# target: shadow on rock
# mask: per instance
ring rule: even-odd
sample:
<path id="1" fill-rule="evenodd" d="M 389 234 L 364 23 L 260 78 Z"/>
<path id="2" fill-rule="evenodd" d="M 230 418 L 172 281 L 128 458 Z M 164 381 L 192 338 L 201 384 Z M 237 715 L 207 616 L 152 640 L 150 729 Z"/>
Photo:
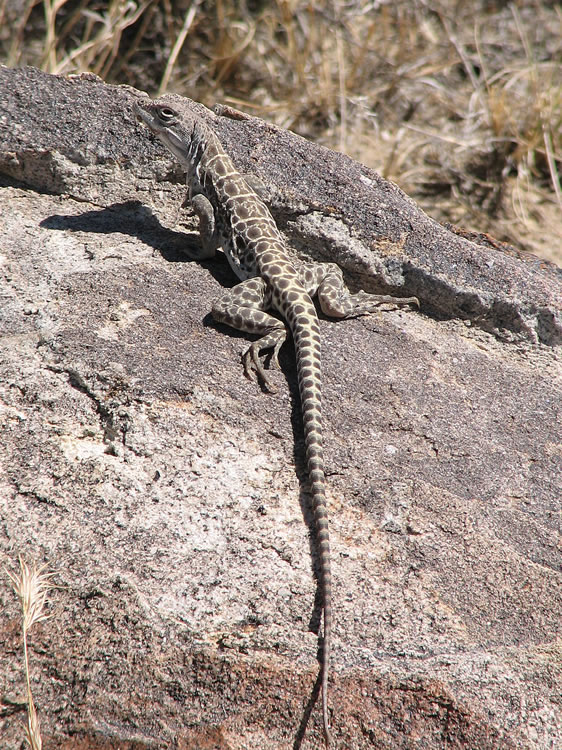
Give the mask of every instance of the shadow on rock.
<path id="1" fill-rule="evenodd" d="M 42 227 L 59 231 L 90 232 L 107 234 L 117 232 L 134 236 L 160 253 L 168 262 L 185 262 L 192 259 L 188 254 L 200 252 L 200 243 L 197 233 L 178 232 L 163 226 L 149 208 L 138 201 L 133 200 L 114 204 L 108 207 L 84 212 L 78 215 L 64 215 L 54 214 L 40 223 Z"/>

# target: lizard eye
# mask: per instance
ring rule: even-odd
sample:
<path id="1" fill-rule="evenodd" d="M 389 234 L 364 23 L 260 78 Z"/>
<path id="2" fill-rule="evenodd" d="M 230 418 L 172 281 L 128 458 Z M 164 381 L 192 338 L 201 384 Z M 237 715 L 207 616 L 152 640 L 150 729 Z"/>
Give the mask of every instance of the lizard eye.
<path id="1" fill-rule="evenodd" d="M 161 120 L 165 122 L 169 122 L 176 117 L 176 112 L 168 107 L 160 107 L 158 111 L 159 116 Z"/>

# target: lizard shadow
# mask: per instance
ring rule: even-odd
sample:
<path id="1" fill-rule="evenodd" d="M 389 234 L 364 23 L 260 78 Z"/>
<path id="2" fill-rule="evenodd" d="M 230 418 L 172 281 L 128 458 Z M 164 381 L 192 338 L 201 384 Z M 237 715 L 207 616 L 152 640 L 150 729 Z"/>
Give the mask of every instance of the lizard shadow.
<path id="1" fill-rule="evenodd" d="M 202 265 L 223 286 L 228 287 L 236 283 L 226 261 L 217 263 L 217 259 L 197 259 L 189 254 L 196 254 L 201 248 L 198 233 L 187 230 L 183 232 L 170 229 L 162 224 L 150 208 L 137 200 L 130 200 L 94 210 L 85 211 L 77 215 L 53 214 L 40 222 L 40 226 L 51 230 L 105 234 L 118 233 L 134 237 L 155 250 L 169 263 L 181 263 L 194 262 Z"/>
<path id="2" fill-rule="evenodd" d="M 77 215 L 54 214 L 46 218 L 40 223 L 41 227 L 59 231 L 83 232 L 107 234 L 118 233 L 136 237 L 142 242 L 156 250 L 167 262 L 174 263 L 194 262 L 203 266 L 223 288 L 229 288 L 239 283 L 222 253 L 211 259 L 198 259 L 189 256 L 186 251 L 197 252 L 201 247 L 198 234 L 194 232 L 179 232 L 163 226 L 150 208 L 137 200 L 130 200 L 94 210 L 85 211 Z M 300 486 L 299 500 L 305 522 L 311 533 L 310 538 L 311 557 L 314 561 L 313 574 L 319 581 L 319 573 L 314 539 L 315 523 L 307 490 L 307 475 L 302 415 L 294 352 L 290 347 L 291 336 L 279 354 L 280 366 L 289 388 L 291 407 L 291 422 L 293 434 L 294 465 Z M 202 321 L 204 325 L 213 325 L 231 336 L 249 341 L 256 338 L 223 324 L 215 322 L 209 312 Z M 309 625 L 311 631 L 318 633 L 322 611 L 321 595 L 318 589 L 314 610 Z M 262 391 L 267 392 L 262 384 Z"/>
<path id="3" fill-rule="evenodd" d="M 83 232 L 102 234 L 120 233 L 136 237 L 144 243 L 159 251 L 165 256 L 175 256 L 168 259 L 180 260 L 181 250 L 181 245 L 186 246 L 186 235 L 164 227 L 150 209 L 139 201 L 131 200 L 92 210 L 85 211 L 75 215 L 67 214 L 54 214 L 46 218 L 40 223 L 41 227 L 60 231 Z"/>
<path id="4" fill-rule="evenodd" d="M 107 234 L 117 233 L 134 237 L 155 250 L 169 263 L 195 262 L 205 268 L 224 289 L 233 286 L 239 282 L 222 253 L 211 259 L 199 259 L 191 257 L 186 252 L 197 253 L 201 247 L 198 233 L 180 232 L 163 226 L 150 208 L 135 199 L 74 215 L 53 214 L 42 221 L 39 225 L 50 230 Z M 302 412 L 294 351 L 291 346 L 284 346 L 279 355 L 280 367 L 288 386 L 291 409 L 290 421 L 293 434 L 293 462 L 299 483 L 299 501 L 304 522 L 309 531 L 309 547 L 312 572 L 316 582 L 316 595 L 308 626 L 309 631 L 319 635 L 322 613 L 322 599 L 316 527 L 308 486 Z M 293 744 L 294 750 L 301 748 L 309 721 L 320 694 L 322 673 L 321 666 L 323 639 L 319 638 L 317 657 L 320 669 L 303 713 Z M 209 312 L 202 321 L 204 325 L 215 326 L 231 336 L 249 341 L 256 338 L 223 324 L 216 323 Z M 293 342 L 289 335 L 287 343 Z"/>
<path id="5" fill-rule="evenodd" d="M 315 706 L 319 699 L 322 681 L 322 675 L 320 671 L 316 679 L 310 696 L 304 709 L 303 715 L 297 731 L 293 745 L 293 750 L 298 750 L 301 748 L 306 732 L 309 721 Z"/>

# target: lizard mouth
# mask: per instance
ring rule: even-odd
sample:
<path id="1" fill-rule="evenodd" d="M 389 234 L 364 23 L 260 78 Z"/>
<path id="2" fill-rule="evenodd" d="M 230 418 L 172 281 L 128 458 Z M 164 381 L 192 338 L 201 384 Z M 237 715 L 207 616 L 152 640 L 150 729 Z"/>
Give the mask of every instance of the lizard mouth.
<path id="1" fill-rule="evenodd" d="M 138 120 L 149 128 L 150 131 L 166 146 L 175 154 L 183 165 L 187 158 L 188 148 L 188 144 L 174 129 L 167 124 L 162 122 L 158 115 L 158 111 L 150 99 L 141 99 L 133 103 L 133 110 Z"/>
<path id="2" fill-rule="evenodd" d="M 147 111 L 148 106 L 151 104 L 150 100 L 142 100 L 142 99 L 133 103 L 133 110 L 138 121 L 146 125 L 153 133 L 157 133 L 158 131 L 154 124 L 156 124 L 154 115 Z"/>

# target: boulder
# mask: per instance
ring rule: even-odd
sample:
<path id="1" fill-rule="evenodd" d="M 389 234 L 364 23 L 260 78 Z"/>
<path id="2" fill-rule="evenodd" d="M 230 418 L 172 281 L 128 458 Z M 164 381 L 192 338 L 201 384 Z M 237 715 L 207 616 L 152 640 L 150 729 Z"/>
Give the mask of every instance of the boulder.
<path id="1" fill-rule="evenodd" d="M 0 426 L 1 563 L 15 571 L 18 555 L 54 572 L 46 619 L 29 634 L 31 683 L 46 748 L 303 748 L 323 745 L 318 690 L 319 609 L 314 528 L 307 487 L 294 352 L 289 342 L 282 348 L 274 395 L 244 377 L 240 360 L 247 338 L 211 321 L 211 301 L 235 281 L 225 258 L 193 263 L 184 252 L 198 243 L 181 168 L 132 114 L 135 90 L 107 85 L 92 75 L 63 78 L 27 69 L 0 68 Z M 279 225 L 297 256 L 339 263 L 351 288 L 419 298 L 420 310 L 400 309 L 340 322 L 321 318 L 325 444 L 336 619 L 329 695 L 335 747 L 352 749 L 553 748 L 562 745 L 562 674 L 559 522 L 562 481 L 562 276 L 558 268 L 483 236 L 434 222 L 397 187 L 360 163 L 253 118 L 223 117 L 192 103 L 218 134 L 239 169 L 259 181 Z M 13 750 L 22 745 L 25 721 L 20 613 L 8 577 L 0 582 L 1 746 Z"/>

